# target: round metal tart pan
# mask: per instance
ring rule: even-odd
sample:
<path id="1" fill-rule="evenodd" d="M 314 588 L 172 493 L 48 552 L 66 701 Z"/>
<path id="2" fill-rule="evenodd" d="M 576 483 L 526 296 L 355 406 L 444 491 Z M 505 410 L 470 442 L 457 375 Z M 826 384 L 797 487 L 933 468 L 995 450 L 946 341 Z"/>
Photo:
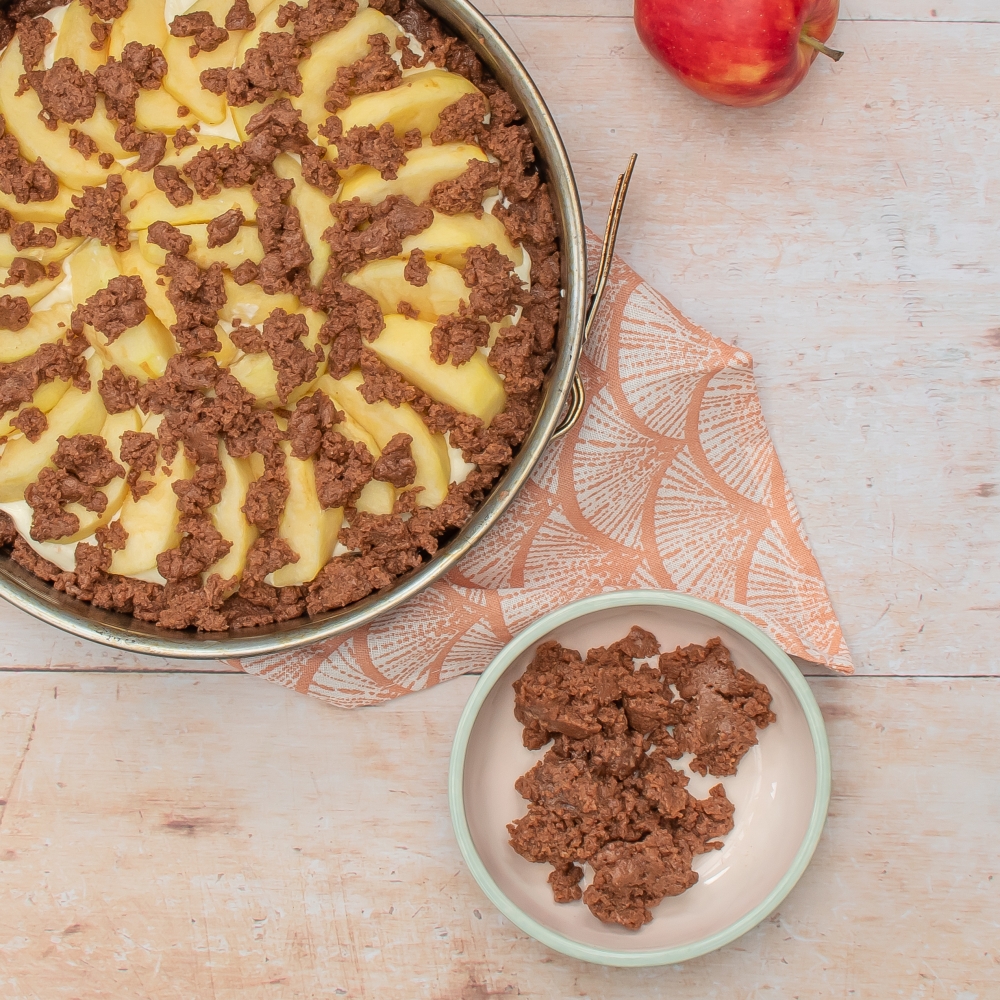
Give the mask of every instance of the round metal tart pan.
<path id="1" fill-rule="evenodd" d="M 469 44 L 525 114 L 541 158 L 540 169 L 549 185 L 559 229 L 563 304 L 557 338 L 557 355 L 548 372 L 540 408 L 532 428 L 506 472 L 460 532 L 443 546 L 423 567 L 404 576 L 388 587 L 344 608 L 316 616 L 224 633 L 201 633 L 163 629 L 121 613 L 102 610 L 60 592 L 14 563 L 8 554 L 0 555 L 0 596 L 39 619 L 80 637 L 137 653 L 195 659 L 252 656 L 293 649 L 353 630 L 399 606 L 448 572 L 498 520 L 528 478 L 555 431 L 571 389 L 584 335 L 587 279 L 586 246 L 581 206 L 571 166 L 556 126 L 542 98 L 519 59 L 485 17 L 463 0 L 420 0 L 426 7 Z"/>

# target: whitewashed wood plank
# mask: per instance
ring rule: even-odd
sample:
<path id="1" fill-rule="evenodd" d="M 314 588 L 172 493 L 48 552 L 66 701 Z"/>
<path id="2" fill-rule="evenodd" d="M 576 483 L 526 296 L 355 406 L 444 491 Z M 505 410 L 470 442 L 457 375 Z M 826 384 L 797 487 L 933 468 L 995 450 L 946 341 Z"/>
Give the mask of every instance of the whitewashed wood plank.
<path id="1" fill-rule="evenodd" d="M 812 682 L 828 721 L 834 765 L 834 793 L 829 821 L 814 862 L 777 914 L 732 946 L 681 967 L 650 971 L 601 969 L 566 960 L 528 939 L 499 916 L 471 881 L 453 841 L 445 794 L 450 738 L 472 683 L 468 678 L 374 709 L 344 713 L 246 676 L 8 674 L 0 678 L 1 730 L 11 734 L 0 761 L 0 787 L 9 787 L 31 717 L 36 726 L 0 826 L 0 994 L 7 1000 L 140 996 L 146 998 L 372 997 L 380 1000 L 517 995 L 541 1000 L 572 995 L 604 1000 L 642 996 L 689 998 L 857 996 L 988 997 L 996 983 L 1000 880 L 994 843 L 999 813 L 993 764 L 1000 750 L 994 716 L 999 680 L 818 679 Z"/>
<path id="2" fill-rule="evenodd" d="M 220 661 L 212 660 L 193 661 L 140 655 L 119 650 L 72 636 L 60 630 L 42 623 L 0 599 L 0 671 L 29 667 L 34 669 L 51 670 L 83 669 L 88 670 L 136 670 L 231 671 L 235 669 Z"/>
<path id="3" fill-rule="evenodd" d="M 840 21 L 865 20 L 890 20 L 939 22 L 956 21 L 991 23 L 1000 22 L 1000 12 L 993 0 L 926 0 L 920 3 L 913 0 L 841 0 Z M 476 6 L 489 16 L 529 17 L 552 16 L 571 18 L 632 18 L 633 0 L 479 0 Z"/>

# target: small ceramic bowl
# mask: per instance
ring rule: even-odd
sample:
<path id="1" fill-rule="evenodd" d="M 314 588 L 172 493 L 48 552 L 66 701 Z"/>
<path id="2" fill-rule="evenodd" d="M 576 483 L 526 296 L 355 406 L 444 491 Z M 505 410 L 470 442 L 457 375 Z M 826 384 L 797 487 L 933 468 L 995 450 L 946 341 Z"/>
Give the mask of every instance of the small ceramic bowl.
<path id="1" fill-rule="evenodd" d="M 613 966 L 654 966 L 686 961 L 727 944 L 755 926 L 778 906 L 807 867 L 825 823 L 830 791 L 829 749 L 821 713 L 807 683 L 789 657 L 763 632 L 733 612 L 705 601 L 667 591 L 643 590 L 604 594 L 579 600 L 541 618 L 507 645 L 483 673 L 461 717 L 452 751 L 449 780 L 449 798 L 454 829 L 464 857 L 476 881 L 499 910 L 524 931 L 550 947 L 573 958 Z M 527 862 L 510 847 L 505 824 L 525 813 L 526 803 L 514 789 L 514 781 L 543 756 L 522 747 L 520 724 L 514 719 L 512 682 L 523 673 L 539 643 L 552 638 L 581 652 L 621 639 L 635 623 L 656 634 L 664 651 L 720 636 L 737 663 L 769 687 L 778 721 L 759 733 L 759 743 L 744 756 L 736 775 L 722 779 L 691 773 L 690 791 L 701 799 L 720 779 L 735 806 L 734 829 L 724 839 L 724 848 L 695 858 L 699 881 L 683 895 L 665 898 L 653 911 L 653 920 L 636 933 L 598 921 L 582 901 L 557 905 L 546 880 L 551 866 Z"/>

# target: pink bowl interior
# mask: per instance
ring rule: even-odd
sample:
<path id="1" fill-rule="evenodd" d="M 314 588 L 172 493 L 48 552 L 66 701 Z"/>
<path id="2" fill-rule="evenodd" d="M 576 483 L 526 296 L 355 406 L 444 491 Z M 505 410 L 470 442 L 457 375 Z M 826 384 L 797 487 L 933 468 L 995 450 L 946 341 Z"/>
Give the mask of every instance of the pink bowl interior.
<path id="1" fill-rule="evenodd" d="M 655 633 L 665 651 L 720 635 L 737 664 L 768 685 L 778 721 L 759 733 L 759 743 L 742 759 L 737 775 L 721 779 L 689 772 L 691 793 L 705 798 L 710 787 L 721 780 L 735 807 L 735 825 L 722 850 L 699 856 L 693 864 L 700 880 L 683 895 L 666 899 L 653 911 L 655 919 L 636 933 L 598 921 L 581 901 L 556 905 L 546 880 L 551 867 L 522 860 L 510 847 L 505 824 L 524 814 L 526 805 L 514 788 L 514 781 L 544 754 L 523 748 L 520 727 L 513 715 L 513 681 L 522 674 L 534 652 L 534 645 L 514 660 L 488 695 L 472 728 L 466 754 L 463 792 L 466 818 L 478 856 L 502 892 L 523 912 L 541 924 L 581 944 L 607 949 L 643 951 L 684 946 L 725 930 L 761 903 L 786 875 L 807 832 L 817 790 L 816 757 L 806 716 L 791 688 L 769 658 L 749 640 L 697 612 L 668 607 L 607 608 L 556 627 L 546 636 L 585 654 L 588 648 L 611 644 L 636 624 Z M 674 766 L 687 764 L 688 756 Z"/>

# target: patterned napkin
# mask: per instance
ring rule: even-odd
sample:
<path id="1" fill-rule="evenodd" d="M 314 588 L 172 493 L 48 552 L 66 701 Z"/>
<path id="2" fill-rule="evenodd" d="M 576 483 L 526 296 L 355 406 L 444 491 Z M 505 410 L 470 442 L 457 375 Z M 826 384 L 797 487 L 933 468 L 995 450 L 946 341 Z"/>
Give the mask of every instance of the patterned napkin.
<path id="1" fill-rule="evenodd" d="M 399 609 L 354 632 L 296 651 L 237 661 L 242 669 L 344 707 L 375 704 L 484 667 L 511 637 L 544 614 L 577 598 L 605 591 L 645 587 L 678 590 L 722 604 L 757 624 L 789 653 L 845 673 L 854 672 L 850 655 L 763 420 L 748 354 L 719 341 L 681 316 L 672 305 L 616 256 L 602 308 L 580 363 L 588 404 L 572 432 L 548 447 L 532 476 L 503 517 L 452 572 Z M 601 247 L 591 236 L 590 255 L 595 263 Z"/>

